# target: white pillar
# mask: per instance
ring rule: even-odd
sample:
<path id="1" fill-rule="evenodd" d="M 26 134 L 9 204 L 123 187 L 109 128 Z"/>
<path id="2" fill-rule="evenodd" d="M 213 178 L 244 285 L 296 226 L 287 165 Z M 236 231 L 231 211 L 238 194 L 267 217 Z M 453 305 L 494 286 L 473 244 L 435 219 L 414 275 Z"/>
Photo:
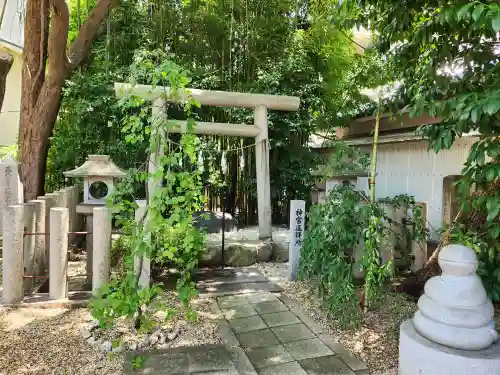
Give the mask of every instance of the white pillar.
<path id="1" fill-rule="evenodd" d="M 46 265 L 48 268 L 45 250 L 46 242 L 46 235 L 35 235 L 34 238 L 34 266 L 35 274 L 39 276 L 45 275 L 44 269 Z M 46 200 L 32 200 L 27 203 L 34 204 L 35 225 L 34 232 L 39 233 L 46 233 Z"/>
<path id="2" fill-rule="evenodd" d="M 261 130 L 255 139 L 256 143 L 256 174 L 257 190 L 258 210 L 259 232 L 259 238 L 262 239 L 272 238 L 271 209 L 270 186 L 269 155 L 268 125 L 267 110 L 265 106 L 261 105 L 255 108 L 254 124 Z"/>
<path id="3" fill-rule="evenodd" d="M 24 224 L 23 219 L 24 209 L 24 205 L 14 205 L 6 208 L 3 214 L 3 270 L 2 274 L 3 278 L 3 303 L 10 304 L 23 301 L 23 276 L 24 272 L 23 267 L 23 244 Z"/>
<path id="4" fill-rule="evenodd" d="M 97 207 L 93 209 L 93 227 L 100 229 L 93 233 L 93 255 L 92 278 L 92 290 L 95 291 L 101 287 L 109 281 L 110 267 L 111 232 L 111 215 L 110 210 L 106 207 Z"/>
<path id="5" fill-rule="evenodd" d="M 153 143 L 150 143 L 150 152 L 151 150 L 148 166 L 148 173 L 151 175 L 155 174 L 159 167 L 161 158 L 164 156 L 164 126 L 161 122 L 164 115 L 165 107 L 166 103 L 164 99 L 158 98 L 153 101 L 152 116 L 151 137 L 157 134 L 152 134 L 155 132 L 159 132 L 160 142 L 153 152 Z M 162 186 L 162 178 L 158 179 L 150 177 L 148 181 L 148 192 L 149 200 L 151 201 L 157 188 Z"/>
<path id="6" fill-rule="evenodd" d="M 86 272 L 87 276 L 86 279 L 88 284 L 90 284 L 93 276 L 89 276 L 93 273 L 93 229 L 94 228 L 93 223 L 93 215 L 87 214 L 85 217 L 86 230 L 87 234 L 85 235 L 86 239 L 86 252 L 87 256 L 86 263 Z"/>
<path id="7" fill-rule="evenodd" d="M 139 280 L 139 287 L 149 287 L 150 275 L 150 258 L 147 256 L 143 256 L 143 259 L 141 273 Z M 138 207 L 135 212 L 135 217 L 136 223 L 140 223 L 143 218 L 146 211 L 146 201 L 137 201 Z M 134 264 L 136 271 L 138 268 L 140 263 L 140 259 L 137 255 L 134 260 Z M 147 218 L 143 220 L 143 225 L 146 225 Z"/>
<path id="8" fill-rule="evenodd" d="M 49 279 L 49 298 L 54 300 L 67 298 L 67 259 L 68 243 L 69 221 L 69 214 L 67 208 L 56 207 L 50 210 L 50 256 Z"/>
<path id="9" fill-rule="evenodd" d="M 297 274 L 300 258 L 300 252 L 302 247 L 305 221 L 305 201 L 301 200 L 292 200 L 290 203 L 290 222 L 289 255 L 289 280 L 297 280 Z"/>
<path id="10" fill-rule="evenodd" d="M 0 163 L 0 212 L 4 212 L 9 206 L 21 204 L 24 202 L 23 193 L 23 186 L 20 180 L 19 168 L 19 164 L 16 160 L 9 158 Z M 2 227 L 2 215 L 0 215 L 0 230 Z"/>
<path id="11" fill-rule="evenodd" d="M 23 255 L 24 273 L 29 276 L 33 276 L 35 273 L 35 240 L 36 236 L 32 234 L 24 237 L 23 244 Z M 24 215 L 23 219 L 24 223 L 24 230 L 29 233 L 34 233 L 36 229 L 35 226 L 36 226 L 35 205 L 34 203 L 24 203 Z M 25 278 L 23 284 L 25 293 L 31 293 L 32 291 L 34 278 Z"/>
<path id="12" fill-rule="evenodd" d="M 51 208 L 56 207 L 56 201 L 54 195 L 47 195 L 38 197 L 39 200 L 45 201 L 45 227 L 42 231 L 46 233 L 50 233 L 50 212 Z M 48 274 L 50 261 L 50 234 L 45 235 L 45 246 L 44 267 L 47 275 Z"/>

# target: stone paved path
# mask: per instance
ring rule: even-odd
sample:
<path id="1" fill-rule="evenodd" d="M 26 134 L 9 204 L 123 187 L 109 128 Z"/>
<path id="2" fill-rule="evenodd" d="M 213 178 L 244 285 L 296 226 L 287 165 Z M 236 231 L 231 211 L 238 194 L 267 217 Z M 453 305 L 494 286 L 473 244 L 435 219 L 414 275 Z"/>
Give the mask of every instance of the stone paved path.
<path id="1" fill-rule="evenodd" d="M 230 271 L 209 271 L 200 274 L 198 285 L 202 297 L 215 297 L 212 308 L 218 319 L 221 334 L 224 345 L 210 345 L 198 347 L 185 347 L 163 350 L 148 351 L 143 354 L 145 358 L 145 367 L 138 371 L 132 371 L 132 353 L 127 353 L 125 363 L 125 374 L 192 375 L 349 375 L 365 375 L 369 374 L 366 366 L 323 330 L 321 326 L 314 322 L 303 309 L 281 292 L 279 287 L 271 283 L 256 269 L 238 269 Z"/>
<path id="2" fill-rule="evenodd" d="M 359 360 L 338 343 L 317 324 L 294 302 L 280 293 L 261 292 L 257 293 L 217 297 L 217 306 L 213 307 L 219 310 L 224 319 L 221 323 L 221 331 L 225 344 L 229 347 L 239 347 L 243 348 L 258 375 L 278 375 L 283 374 L 306 375 L 363 375 L 368 374 L 367 367 Z"/>

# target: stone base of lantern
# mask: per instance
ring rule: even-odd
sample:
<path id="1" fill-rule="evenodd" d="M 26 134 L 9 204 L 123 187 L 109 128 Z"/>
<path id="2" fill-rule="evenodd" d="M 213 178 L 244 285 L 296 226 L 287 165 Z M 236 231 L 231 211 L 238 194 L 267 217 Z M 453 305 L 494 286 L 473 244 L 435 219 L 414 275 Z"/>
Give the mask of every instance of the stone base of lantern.
<path id="1" fill-rule="evenodd" d="M 399 357 L 399 375 L 496 375 L 500 374 L 500 342 L 486 349 L 477 351 L 460 350 L 447 347 L 437 344 L 428 340 L 419 334 L 415 329 L 411 320 L 407 320 L 400 326 Z"/>

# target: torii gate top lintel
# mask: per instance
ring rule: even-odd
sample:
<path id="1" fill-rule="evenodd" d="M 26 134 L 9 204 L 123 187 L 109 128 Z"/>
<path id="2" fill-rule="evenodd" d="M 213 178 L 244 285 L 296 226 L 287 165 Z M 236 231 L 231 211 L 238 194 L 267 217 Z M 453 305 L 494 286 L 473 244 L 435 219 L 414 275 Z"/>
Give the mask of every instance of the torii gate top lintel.
<path id="1" fill-rule="evenodd" d="M 301 102 L 298 97 L 288 96 L 259 94 L 251 93 L 232 92 L 209 90 L 191 89 L 187 89 L 194 98 L 199 101 L 201 105 L 226 107 L 249 108 L 253 109 L 259 106 L 264 106 L 270 110 L 291 111 L 297 111 Z M 153 101 L 170 91 L 169 87 L 145 85 L 132 85 L 125 83 L 115 83 L 115 92 L 117 97 L 123 97 L 128 93 L 132 93 L 141 97 L 147 100 Z"/>

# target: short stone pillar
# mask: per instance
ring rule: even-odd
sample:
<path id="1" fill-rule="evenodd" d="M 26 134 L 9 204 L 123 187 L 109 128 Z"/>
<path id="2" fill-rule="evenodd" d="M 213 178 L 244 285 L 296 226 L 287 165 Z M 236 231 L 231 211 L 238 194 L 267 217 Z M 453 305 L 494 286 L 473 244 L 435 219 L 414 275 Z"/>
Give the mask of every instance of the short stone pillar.
<path id="1" fill-rule="evenodd" d="M 46 235 L 34 235 L 34 271 L 37 276 L 45 275 L 45 267 L 47 266 L 48 258 L 46 258 L 45 246 L 46 246 Z M 34 231 L 36 233 L 46 233 L 46 200 L 32 200 L 27 203 L 34 205 L 34 216 L 35 220 Z"/>
<path id="2" fill-rule="evenodd" d="M 143 257 L 139 280 L 139 287 L 149 287 L 150 283 L 150 257 L 144 255 Z M 138 207 L 135 212 L 135 219 L 139 229 L 139 224 L 146 225 L 147 216 L 146 213 L 147 203 L 144 199 L 140 201 L 137 201 Z M 134 266 L 137 273 L 139 271 L 140 263 L 140 257 L 136 256 L 134 260 Z"/>
<path id="3" fill-rule="evenodd" d="M 35 242 L 36 236 L 32 234 L 24 236 L 23 245 L 23 255 L 24 271 L 27 276 L 31 276 L 24 279 L 24 290 L 27 295 L 33 291 L 35 268 Z M 29 233 L 34 233 L 36 229 L 36 224 L 35 203 L 24 203 L 24 230 Z"/>
<path id="4" fill-rule="evenodd" d="M 45 274 L 48 274 L 50 261 L 50 209 L 56 207 L 56 201 L 54 196 L 48 195 L 38 197 L 38 200 L 45 202 L 45 222 L 44 226 L 40 232 L 44 232 L 48 234 L 44 236 L 38 236 L 40 237 L 44 237 L 45 243 L 45 253 L 44 260 L 45 258 L 44 267 Z"/>
<path id="5" fill-rule="evenodd" d="M 98 229 L 93 234 L 93 253 L 92 276 L 92 291 L 94 292 L 104 285 L 109 281 L 110 269 L 111 232 L 112 223 L 111 222 L 111 211 L 106 207 L 98 207 L 93 209 L 93 227 Z"/>
<path id="6" fill-rule="evenodd" d="M 305 201 L 301 200 L 292 200 L 290 203 L 290 222 L 289 255 L 289 274 L 288 276 L 289 280 L 296 280 L 300 258 L 300 253 L 303 243 L 305 220 Z"/>
<path id="7" fill-rule="evenodd" d="M 6 208 L 3 214 L 3 269 L 2 273 L 3 283 L 3 303 L 7 304 L 11 304 L 23 301 L 24 292 L 23 289 L 23 280 L 24 270 L 23 259 L 24 215 L 24 205 L 14 205 Z"/>
<path id="8" fill-rule="evenodd" d="M 67 284 L 67 261 L 68 243 L 69 221 L 69 213 L 67 208 L 56 207 L 50 210 L 50 255 L 49 278 L 49 298 L 55 300 L 67 298 L 68 289 Z"/>
<path id="9" fill-rule="evenodd" d="M 11 158 L 9 158 L 0 163 L 0 212 L 6 212 L 7 207 L 14 205 L 22 204 L 24 202 L 23 193 L 23 186 L 20 180 L 19 166 L 20 166 L 19 162 Z M 3 218 L 0 213 L 0 231 L 3 227 L 2 224 Z"/>
<path id="10" fill-rule="evenodd" d="M 402 324 L 400 332 L 399 363 L 399 375 L 414 375 L 418 374 L 433 375 L 487 375 L 500 374 L 500 346 L 497 342 L 498 335 L 494 328 L 493 316 L 494 312 L 492 302 L 488 299 L 480 278 L 475 274 L 478 264 L 474 250 L 462 245 L 448 245 L 439 253 L 438 262 L 444 274 L 432 278 L 425 284 L 425 293 L 419 300 L 418 305 L 419 309 L 412 320 L 407 321 Z"/>

